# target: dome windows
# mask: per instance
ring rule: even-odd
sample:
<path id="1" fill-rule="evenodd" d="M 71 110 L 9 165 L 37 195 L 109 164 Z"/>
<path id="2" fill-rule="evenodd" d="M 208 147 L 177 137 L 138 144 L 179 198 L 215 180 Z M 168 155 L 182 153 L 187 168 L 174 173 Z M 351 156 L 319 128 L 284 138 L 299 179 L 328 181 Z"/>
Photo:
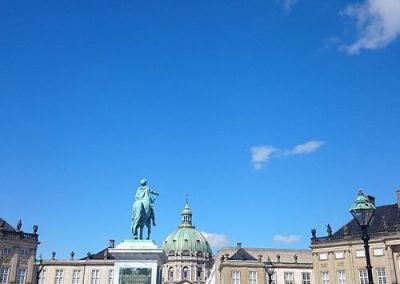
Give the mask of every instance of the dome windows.
<path id="1" fill-rule="evenodd" d="M 185 266 L 182 271 L 182 278 L 186 280 L 189 278 L 189 271 L 188 267 Z"/>

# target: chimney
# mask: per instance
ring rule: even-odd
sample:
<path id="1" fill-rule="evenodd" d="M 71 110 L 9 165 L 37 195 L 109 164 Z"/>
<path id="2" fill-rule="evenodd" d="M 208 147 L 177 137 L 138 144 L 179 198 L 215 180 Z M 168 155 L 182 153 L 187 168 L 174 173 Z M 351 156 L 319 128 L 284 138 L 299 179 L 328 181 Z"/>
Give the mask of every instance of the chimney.
<path id="1" fill-rule="evenodd" d="M 368 201 L 374 205 L 375 207 L 375 197 L 370 195 L 367 195 Z"/>
<path id="2" fill-rule="evenodd" d="M 114 248 L 115 244 L 115 240 L 109 240 L 109 248 Z"/>
<path id="3" fill-rule="evenodd" d="M 241 244 L 242 246 L 241 242 L 238 242 L 237 244 L 237 248 L 240 249 L 241 249 Z"/>
<path id="4" fill-rule="evenodd" d="M 398 189 L 397 192 L 397 203 L 399 210 L 400 208 L 400 189 Z"/>

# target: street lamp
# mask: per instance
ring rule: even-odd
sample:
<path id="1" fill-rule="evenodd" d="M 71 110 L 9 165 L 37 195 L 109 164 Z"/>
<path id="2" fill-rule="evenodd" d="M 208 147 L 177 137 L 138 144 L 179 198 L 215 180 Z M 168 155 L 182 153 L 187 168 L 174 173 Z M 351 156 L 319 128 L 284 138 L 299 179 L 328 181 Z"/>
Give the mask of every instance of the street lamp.
<path id="1" fill-rule="evenodd" d="M 36 271 L 36 284 L 40 283 L 39 282 L 40 273 L 41 273 L 44 267 L 43 264 L 43 260 L 42 255 L 40 255 L 38 260 L 37 258 L 35 261 Z"/>
<path id="2" fill-rule="evenodd" d="M 270 257 L 269 256 L 265 264 L 265 270 L 268 275 L 269 279 L 269 284 L 272 284 L 272 276 L 274 272 L 275 267 L 274 266 L 271 260 L 270 261 Z"/>
<path id="3" fill-rule="evenodd" d="M 357 196 L 357 197 L 353 204 L 349 210 L 360 227 L 361 227 L 362 235 L 361 239 L 363 239 L 366 258 L 366 263 L 367 263 L 366 267 L 368 274 L 369 284 L 373 284 L 372 268 L 370 258 L 368 240 L 369 242 L 368 228 L 376 209 L 375 205 L 371 203 L 368 197 L 360 189 Z"/>

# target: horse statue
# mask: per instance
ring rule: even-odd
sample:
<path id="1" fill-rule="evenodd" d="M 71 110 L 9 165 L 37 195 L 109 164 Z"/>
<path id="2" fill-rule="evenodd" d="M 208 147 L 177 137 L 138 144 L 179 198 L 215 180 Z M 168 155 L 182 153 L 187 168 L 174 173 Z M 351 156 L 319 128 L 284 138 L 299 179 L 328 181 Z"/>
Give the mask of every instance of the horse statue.
<path id="1" fill-rule="evenodd" d="M 143 231 L 145 225 L 147 228 L 147 238 L 145 239 L 149 240 L 150 238 L 151 229 L 150 208 L 150 204 L 151 203 L 146 200 L 136 200 L 133 205 L 132 212 L 132 222 L 131 229 L 134 239 L 143 239 Z"/>
<path id="2" fill-rule="evenodd" d="M 151 195 L 159 196 L 157 195 L 159 194 L 153 191 L 146 185 L 148 181 L 144 180 L 141 180 L 135 196 L 135 200 L 133 204 L 132 213 L 132 220 L 131 229 L 134 239 L 143 239 L 143 230 L 145 225 L 147 228 L 147 240 L 151 239 L 150 238 L 151 229 L 152 223 L 155 227 L 155 219 L 154 212 L 153 203 L 155 199 L 151 198 Z"/>

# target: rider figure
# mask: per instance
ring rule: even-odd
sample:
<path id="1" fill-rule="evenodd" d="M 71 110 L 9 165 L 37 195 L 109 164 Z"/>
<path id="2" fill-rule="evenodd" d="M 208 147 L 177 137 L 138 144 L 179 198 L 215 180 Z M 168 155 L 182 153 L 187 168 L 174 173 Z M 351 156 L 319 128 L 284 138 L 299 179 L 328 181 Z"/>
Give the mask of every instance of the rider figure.
<path id="1" fill-rule="evenodd" d="M 154 205 L 153 205 L 155 198 L 152 198 L 151 195 L 158 196 L 159 194 L 151 189 L 147 185 L 147 180 L 143 178 L 140 182 L 140 186 L 138 188 L 135 196 L 135 200 L 148 200 L 150 205 L 150 214 L 149 218 L 151 219 L 153 226 L 156 226 L 155 222 Z"/>

